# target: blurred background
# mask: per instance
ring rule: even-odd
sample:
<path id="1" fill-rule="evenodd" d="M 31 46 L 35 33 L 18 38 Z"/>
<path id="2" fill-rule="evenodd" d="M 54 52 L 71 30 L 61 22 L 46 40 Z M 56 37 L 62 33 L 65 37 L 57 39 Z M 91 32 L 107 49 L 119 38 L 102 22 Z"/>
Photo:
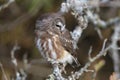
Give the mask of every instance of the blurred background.
<path id="1" fill-rule="evenodd" d="M 19 76 L 25 76 L 21 73 L 24 72 L 27 76 L 26 80 L 43 80 L 47 78 L 50 73 L 52 73 L 52 69 L 51 65 L 44 60 L 41 56 L 37 49 L 36 49 L 34 40 L 35 38 L 34 30 L 35 26 L 35 22 L 38 17 L 42 14 L 50 12 L 55 12 L 59 11 L 62 0 L 0 0 L 0 64 L 2 64 L 0 68 L 0 80 L 5 80 L 2 67 L 3 69 L 4 67 L 4 72 L 9 80 L 14 80 L 16 76 L 16 71 L 22 74 Z M 110 39 L 111 36 L 113 32 L 113 28 L 112 26 L 102 29 L 101 27 L 100 29 L 104 38 L 103 40 L 100 39 L 92 23 L 89 23 L 88 27 L 87 28 L 83 33 L 80 39 L 78 44 L 79 48 L 77 51 L 78 53 L 78 59 L 80 62 L 82 66 L 81 67 L 85 65 L 85 64 L 88 60 L 88 51 L 91 45 L 92 46 L 93 46 L 92 56 L 95 56 L 101 49 L 103 41 L 106 38 Z M 94 65 L 90 67 L 90 69 L 94 69 L 96 64 L 100 62 L 101 61 L 103 61 L 103 64 L 98 71 L 96 75 L 96 80 L 109 80 L 109 76 L 114 72 L 113 69 L 113 65 L 111 57 L 110 57 L 108 53 L 105 57 L 101 57 L 101 58 L 92 64 Z M 101 7 L 100 10 L 99 14 L 101 19 L 106 20 L 110 20 L 108 19 L 113 18 L 120 15 L 120 9 L 115 7 Z M 77 24 L 76 18 L 75 20 L 74 17 L 68 13 L 66 13 L 65 16 L 67 28 L 72 31 L 75 27 Z M 12 56 L 11 56 L 13 48 L 17 42 L 18 47 L 20 47 L 18 50 L 14 51 L 14 56 L 17 61 L 17 67 L 12 61 Z M 93 73 L 85 73 L 81 78 L 80 80 L 92 80 Z M 2 5 L 6 5 L 5 7 L 1 7 Z M 11 1 L 10 5 L 9 1 Z"/>

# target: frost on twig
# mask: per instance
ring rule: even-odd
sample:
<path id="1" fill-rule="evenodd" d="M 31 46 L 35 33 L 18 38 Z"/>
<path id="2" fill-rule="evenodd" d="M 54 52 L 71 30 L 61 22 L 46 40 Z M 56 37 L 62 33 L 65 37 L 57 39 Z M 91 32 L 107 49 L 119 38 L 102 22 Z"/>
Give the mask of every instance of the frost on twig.
<path id="1" fill-rule="evenodd" d="M 88 22 L 92 22 L 95 26 L 95 30 L 96 30 L 98 34 L 101 39 L 103 38 L 102 34 L 99 28 L 100 25 L 102 28 L 106 28 L 108 26 L 112 24 L 114 24 L 119 21 L 120 21 L 120 19 L 118 18 L 111 19 L 107 21 L 101 20 L 98 14 L 94 13 L 92 12 L 94 11 L 92 11 L 94 7 L 91 6 L 91 7 L 87 5 L 88 1 L 87 3 L 88 0 L 66 0 L 66 2 L 63 2 L 61 5 L 60 13 L 61 11 L 63 14 L 67 12 L 71 12 L 71 13 L 75 18 L 78 22 L 78 24 L 76 28 L 71 32 L 71 35 L 73 39 L 73 43 L 75 44 L 73 44 L 75 49 L 77 48 L 77 44 L 79 40 L 79 38 L 80 38 L 83 31 L 85 29 L 88 27 Z M 105 47 L 106 45 L 107 39 L 105 39 L 101 50 L 95 57 L 91 57 L 92 47 L 90 49 L 88 55 L 89 61 L 85 64 L 86 65 L 77 71 L 71 73 L 71 75 L 70 75 L 65 78 L 63 76 L 59 68 L 59 65 L 54 65 L 53 75 L 50 77 L 50 80 L 54 79 L 57 80 L 74 80 L 79 79 L 84 72 L 89 72 L 87 71 L 93 72 L 95 71 L 87 69 L 91 66 L 91 64 L 102 56 L 105 56 L 107 51 L 112 48 L 110 47 L 112 46 Z"/>
<path id="2" fill-rule="evenodd" d="M 102 49 L 95 57 L 91 58 L 88 59 L 90 59 L 85 65 L 85 66 L 80 69 L 80 70 L 75 72 L 71 77 L 70 75 L 70 79 L 67 80 L 74 80 L 79 79 L 80 76 L 85 72 L 87 71 L 85 70 L 89 70 L 88 69 L 91 65 L 91 64 L 102 56 L 104 56 L 104 55 L 110 48 L 110 47 L 109 45 L 106 49 L 105 47 L 106 43 L 107 40 L 105 40 L 103 44 Z M 75 79 L 72 78 L 73 75 Z M 90 57 L 90 56 L 89 55 L 89 57 Z"/>
<path id="3" fill-rule="evenodd" d="M 83 31 L 83 29 L 81 27 L 77 26 L 74 30 L 73 32 L 70 32 L 73 39 L 73 45 L 74 49 L 77 49 L 77 47 L 78 49 L 77 44 L 81 35 Z"/>
<path id="4" fill-rule="evenodd" d="M 12 50 L 11 51 L 11 55 L 12 63 L 13 63 L 15 67 L 16 75 L 15 79 L 13 78 L 12 80 L 26 80 L 27 75 L 24 70 L 25 69 L 20 68 L 19 70 L 18 65 L 18 64 L 17 60 L 15 56 L 15 51 L 19 50 L 20 48 L 20 47 L 16 41 L 15 45 L 14 45 Z"/>
<path id="5" fill-rule="evenodd" d="M 11 51 L 11 56 L 12 62 L 15 66 L 19 65 L 17 63 L 17 59 L 15 57 L 15 51 L 19 50 L 20 48 L 17 43 L 16 41 L 15 45 L 14 45 L 12 50 Z"/>
<path id="6" fill-rule="evenodd" d="M 0 11 L 3 9 L 7 8 L 11 3 L 15 2 L 15 0 L 8 0 L 8 2 L 2 5 L 0 5 Z"/>
<path id="7" fill-rule="evenodd" d="M 71 14 L 76 18 L 78 22 L 78 26 L 72 31 L 74 32 L 71 32 L 71 35 L 73 39 L 73 45 L 75 49 L 77 48 L 77 44 L 79 39 L 80 38 L 83 31 L 83 30 L 87 28 L 88 22 L 86 15 L 83 15 L 84 9 L 88 8 L 87 7 L 86 2 L 85 4 L 86 0 L 83 1 L 79 0 L 66 0 L 66 2 L 63 2 L 61 5 L 61 7 L 60 12 L 65 13 L 71 10 Z"/>
<path id="8" fill-rule="evenodd" d="M 117 79 L 120 79 L 120 61 L 119 63 L 120 59 L 120 56 L 118 51 L 117 48 L 119 48 L 118 43 L 118 42 L 120 39 L 120 23 L 116 23 L 116 25 L 114 27 L 114 32 L 111 38 L 111 48 L 110 53 L 111 51 L 111 57 L 113 61 L 114 66 L 114 70 L 116 74 Z"/>
<path id="9" fill-rule="evenodd" d="M 96 30 L 100 38 L 100 39 L 104 39 L 103 38 L 100 28 L 99 30 L 100 27 L 105 28 L 112 24 L 114 24 L 118 21 L 120 21 L 120 18 L 114 18 L 107 21 L 102 20 L 98 14 L 97 13 L 93 13 L 94 8 L 97 8 L 98 7 L 100 3 L 105 3 L 109 1 L 110 0 L 98 0 L 98 2 L 95 2 L 99 4 L 97 6 L 91 5 L 88 4 L 95 3 L 94 0 L 92 3 L 92 0 L 91 1 L 87 0 L 66 0 L 66 2 L 63 2 L 61 5 L 61 7 L 60 12 L 65 13 L 69 11 L 70 10 L 71 10 L 71 14 L 75 16 L 74 17 L 78 20 L 78 26 L 81 27 L 82 31 L 88 26 L 88 22 L 92 22 L 95 26 L 95 30 Z M 74 32 L 76 29 L 73 31 Z M 81 31 L 80 34 L 82 33 Z"/>

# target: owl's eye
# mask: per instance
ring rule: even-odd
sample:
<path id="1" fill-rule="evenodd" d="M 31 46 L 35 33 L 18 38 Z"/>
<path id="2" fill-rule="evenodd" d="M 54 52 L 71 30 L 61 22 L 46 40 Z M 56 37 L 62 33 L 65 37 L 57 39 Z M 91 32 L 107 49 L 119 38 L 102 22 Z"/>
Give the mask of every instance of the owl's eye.
<path id="1" fill-rule="evenodd" d="M 62 28 L 61 27 L 61 26 L 57 24 L 56 23 L 56 27 Z"/>
<path id="2" fill-rule="evenodd" d="M 61 28 L 63 24 L 61 22 L 57 22 L 56 24 L 56 28 L 57 27 Z"/>
<path id="3" fill-rule="evenodd" d="M 61 23 L 63 22 L 57 22 L 56 24 L 56 28 L 57 26 L 62 32 L 64 30 L 65 26 L 65 25 Z"/>

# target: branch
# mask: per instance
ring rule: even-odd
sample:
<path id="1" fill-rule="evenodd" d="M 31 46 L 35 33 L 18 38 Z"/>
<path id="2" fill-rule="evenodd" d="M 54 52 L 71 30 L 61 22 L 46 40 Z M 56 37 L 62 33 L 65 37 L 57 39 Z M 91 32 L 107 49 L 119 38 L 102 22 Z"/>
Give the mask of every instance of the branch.
<path id="1" fill-rule="evenodd" d="M 27 75 L 24 71 L 24 69 L 20 68 L 19 70 L 18 66 L 18 63 L 16 58 L 15 57 L 15 51 L 19 50 L 20 49 L 20 45 L 19 47 L 17 42 L 16 41 L 15 45 L 14 45 L 12 50 L 11 51 L 11 56 L 12 62 L 15 66 L 16 73 L 16 77 L 15 80 L 26 80 Z M 26 61 L 26 55 L 24 55 L 24 60 L 25 60 L 24 64 L 28 63 Z"/>
<path id="2" fill-rule="evenodd" d="M 68 12 L 72 12 L 70 13 L 75 17 L 78 22 L 78 24 L 76 28 L 71 33 L 72 39 L 73 37 L 74 49 L 78 48 L 77 47 L 77 44 L 79 40 L 79 38 L 80 38 L 83 31 L 85 29 L 88 27 L 88 21 L 90 21 L 96 26 L 95 30 L 96 29 L 101 39 L 103 38 L 100 30 L 98 26 L 102 26 L 104 28 L 112 24 L 114 24 L 119 21 L 120 21 L 120 19 L 118 18 L 110 19 L 109 21 L 105 21 L 100 19 L 99 15 L 92 12 L 92 9 L 96 8 L 96 6 L 92 6 L 88 5 L 88 0 L 66 0 L 66 2 L 63 2 L 61 5 L 61 7 L 60 12 L 64 14 L 64 13 Z M 93 69 L 92 71 L 87 69 L 91 66 L 91 64 L 102 56 L 105 56 L 107 51 L 112 48 L 110 47 L 112 46 L 108 46 L 106 49 L 105 47 L 107 39 L 105 39 L 101 50 L 96 56 L 92 58 L 91 56 L 92 48 L 90 50 L 88 54 L 89 56 L 89 61 L 85 64 L 86 65 L 77 71 L 72 73 L 71 74 L 71 75 L 66 78 L 63 77 L 60 69 L 59 68 L 60 65 L 57 65 L 53 64 L 54 67 L 52 68 L 54 69 L 53 72 L 53 76 L 50 77 L 50 80 L 52 79 L 59 80 L 74 80 L 79 79 L 79 78 L 84 72 L 88 72 L 89 71 L 93 72 Z M 104 1 L 102 0 L 102 4 L 103 3 L 107 1 Z"/>
<path id="3" fill-rule="evenodd" d="M 116 25 L 114 27 L 114 32 L 111 38 L 112 43 L 111 41 L 111 47 L 112 47 L 110 51 L 111 52 L 111 56 L 114 64 L 114 70 L 116 74 L 116 78 L 119 79 L 120 79 L 120 65 L 119 61 L 120 61 L 119 53 L 117 49 L 118 47 L 119 49 L 119 47 L 117 43 L 120 39 L 120 23 L 116 23 Z"/>
<path id="4" fill-rule="evenodd" d="M 95 8 L 99 7 L 99 3 L 100 5 L 106 3 L 110 3 L 110 1 L 108 0 L 97 0 L 97 2 L 93 0 L 90 1 L 86 0 L 66 0 L 66 2 L 63 2 L 61 5 L 61 7 L 60 12 L 65 13 L 69 11 L 69 10 L 73 10 L 71 12 L 78 21 L 78 26 L 81 27 L 81 32 L 78 34 L 82 34 L 82 31 L 87 28 L 88 24 L 88 22 L 92 22 L 95 26 L 95 30 L 96 30 L 100 38 L 100 39 L 104 39 L 103 38 L 102 34 L 99 28 L 100 25 L 102 28 L 105 28 L 112 24 L 114 24 L 119 21 L 120 21 L 120 18 L 118 18 L 110 19 L 109 21 L 105 21 L 101 19 L 100 18 L 98 14 L 92 12 L 94 11 L 91 11 Z M 80 38 L 80 36 L 77 37 Z M 116 0 L 115 2 L 117 3 Z M 94 5 L 96 4 L 97 6 Z M 76 29 L 73 31 L 74 32 Z"/>
<path id="5" fill-rule="evenodd" d="M 3 67 L 2 63 L 0 61 L 0 67 L 5 80 L 8 80 L 7 76 Z"/>
<path id="6" fill-rule="evenodd" d="M 83 5 L 82 3 L 83 6 L 82 7 L 78 5 L 81 4 L 81 1 L 77 0 L 67 0 L 67 1 L 62 3 L 61 5 L 60 12 L 64 14 L 65 13 L 69 11 L 69 10 L 73 10 L 71 12 L 71 14 L 77 19 L 78 23 L 77 27 L 72 31 L 74 32 L 71 32 L 71 35 L 73 39 L 73 45 L 75 50 L 77 48 L 77 44 L 79 40 L 79 38 L 80 38 L 82 33 L 84 29 L 86 29 L 88 24 L 88 20 L 85 14 L 85 17 L 83 14 L 84 9 L 86 9 L 86 5 L 87 6 L 85 2 L 87 1 L 83 1 Z"/>
<path id="7" fill-rule="evenodd" d="M 61 71 L 60 73 L 59 65 L 55 65 L 57 66 L 54 65 L 54 71 L 52 76 L 51 76 L 49 80 L 53 80 L 51 79 L 58 80 L 74 80 L 79 79 L 84 72 L 89 72 L 87 71 L 94 72 L 93 70 L 88 70 L 88 69 L 91 65 L 91 64 L 101 57 L 105 55 L 108 50 L 111 49 L 111 46 L 108 46 L 106 49 L 105 47 L 107 40 L 108 39 L 105 39 L 101 50 L 95 57 L 91 58 L 90 55 L 91 50 L 90 48 L 89 55 L 89 61 L 85 64 L 86 65 L 78 70 L 78 71 L 71 73 L 71 75 L 66 78 L 63 77 Z"/>
<path id="8" fill-rule="evenodd" d="M 15 0 L 8 0 L 8 2 L 0 6 L 0 11 L 3 9 L 7 8 L 11 3 L 15 2 Z"/>
<path id="9" fill-rule="evenodd" d="M 17 43 L 16 41 L 15 45 L 14 45 L 12 50 L 11 51 L 11 56 L 12 62 L 15 66 L 16 68 L 18 64 L 17 63 L 17 59 L 15 57 L 15 51 L 19 50 L 20 48 Z"/>
<path id="10" fill-rule="evenodd" d="M 86 72 L 87 69 L 88 71 L 88 67 L 90 67 L 92 63 L 98 59 L 102 56 L 104 56 L 104 54 L 112 47 L 108 46 L 109 47 L 105 48 L 106 42 L 108 40 L 104 40 L 103 46 L 102 49 L 95 57 L 91 58 L 90 59 L 85 65 L 85 66 L 78 71 L 77 71 L 73 74 L 71 76 L 70 75 L 68 80 L 74 80 L 79 79 L 80 76 L 85 72 Z"/>

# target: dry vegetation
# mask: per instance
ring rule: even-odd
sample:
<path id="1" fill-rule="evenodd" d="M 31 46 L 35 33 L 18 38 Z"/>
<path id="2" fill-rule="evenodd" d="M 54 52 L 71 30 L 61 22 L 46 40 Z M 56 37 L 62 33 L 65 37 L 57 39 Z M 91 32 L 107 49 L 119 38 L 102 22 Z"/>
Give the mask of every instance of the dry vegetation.
<path id="1" fill-rule="evenodd" d="M 78 44 L 79 49 L 77 50 L 78 54 L 78 59 L 81 64 L 81 65 L 78 69 L 74 69 L 77 71 L 72 73 L 70 72 L 73 71 L 73 68 L 68 65 L 67 68 L 68 75 L 63 76 L 69 79 L 69 80 L 73 80 L 77 78 L 79 78 L 79 80 L 117 80 L 117 78 L 120 78 L 120 57 L 119 53 L 120 53 L 119 49 L 120 43 L 120 18 L 119 20 L 120 12 L 120 6 L 118 5 L 119 1 L 117 3 L 117 0 L 92 0 L 93 2 L 102 1 L 104 2 L 96 6 L 86 8 L 86 5 L 80 5 L 80 1 L 84 2 L 88 0 L 0 0 L 0 80 L 44 80 L 48 78 L 51 80 L 55 79 L 54 78 L 54 76 L 49 74 L 52 74 L 52 68 L 51 64 L 50 64 L 42 58 L 40 54 L 36 48 L 34 41 L 35 36 L 34 32 L 35 24 L 36 19 L 42 14 L 50 12 L 56 12 L 60 11 L 64 13 L 64 16 L 66 20 L 67 29 L 71 31 L 73 31 L 77 25 L 82 26 L 82 31 Z M 115 4 L 111 3 L 110 4 L 111 1 L 115 1 Z M 85 16 L 80 14 L 85 13 Z M 57 79 L 61 77 L 59 75 Z M 79 1 L 75 3 L 74 2 L 74 1 Z M 68 5 L 67 7 L 66 9 L 66 5 Z"/>

